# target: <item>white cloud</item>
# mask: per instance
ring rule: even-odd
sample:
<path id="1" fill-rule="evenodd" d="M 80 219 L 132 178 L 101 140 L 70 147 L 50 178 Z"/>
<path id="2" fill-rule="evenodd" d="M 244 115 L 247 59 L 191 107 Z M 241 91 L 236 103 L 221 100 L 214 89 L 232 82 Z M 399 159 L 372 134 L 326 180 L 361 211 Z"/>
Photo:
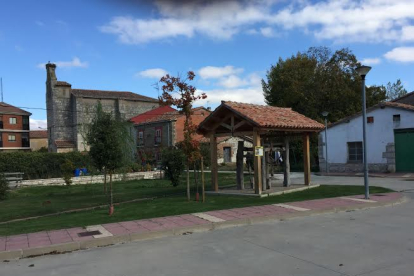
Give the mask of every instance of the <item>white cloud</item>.
<path id="1" fill-rule="evenodd" d="M 386 53 L 384 56 L 389 60 L 400 62 L 406 62 L 406 63 L 410 62 L 414 62 L 414 47 L 397 47 Z"/>
<path id="2" fill-rule="evenodd" d="M 407 41 L 414 41 L 414 26 L 406 26 L 402 28 L 402 40 Z"/>
<path id="3" fill-rule="evenodd" d="M 374 65 L 379 64 L 381 63 L 381 59 L 379 58 L 365 58 L 359 62 L 361 62 L 361 64 L 366 65 Z"/>
<path id="4" fill-rule="evenodd" d="M 204 35 L 213 39 L 226 40 L 239 33 L 258 34 L 268 37 L 274 37 L 275 33 L 279 33 L 279 29 L 289 30 L 296 28 L 317 38 L 345 42 L 352 42 L 356 41 L 369 42 L 400 41 L 414 40 L 412 21 L 414 17 L 414 0 L 328 0 L 311 2 L 303 0 L 285 1 L 269 0 L 239 1 L 235 0 L 221 1 L 185 1 L 181 4 L 171 0 L 159 0 L 154 2 L 159 17 L 147 19 L 122 16 L 112 18 L 111 22 L 99 28 L 102 32 L 115 34 L 122 43 L 133 44 L 145 43 L 158 40 L 182 37 L 190 38 L 198 34 Z"/>
<path id="5" fill-rule="evenodd" d="M 52 62 L 52 63 L 56 64 L 57 67 L 66 68 L 77 67 L 82 68 L 86 68 L 89 66 L 88 62 L 83 62 L 77 57 L 75 57 L 71 60 L 73 61 L 62 61 Z M 44 69 L 45 65 L 45 63 L 41 63 L 36 66 L 39 68 Z"/>
<path id="6" fill-rule="evenodd" d="M 215 79 L 220 78 L 231 75 L 238 74 L 242 72 L 243 72 L 243 68 L 236 68 L 232 66 L 228 65 L 229 66 L 220 67 L 208 66 L 201 68 L 198 72 L 199 76 L 203 79 Z"/>
<path id="7" fill-rule="evenodd" d="M 232 89 L 222 89 L 202 90 L 198 90 L 199 93 L 205 92 L 207 96 L 206 100 L 201 100 L 196 103 L 204 106 L 209 105 L 215 105 L 220 104 L 221 100 L 228 101 L 232 101 L 249 103 L 260 104 L 265 104 L 264 99 L 263 92 L 261 86 L 256 86 L 252 87 Z"/>
<path id="8" fill-rule="evenodd" d="M 136 77 L 153 78 L 159 79 L 169 73 L 165 70 L 161 68 L 152 68 L 154 69 L 149 69 L 139 72 L 135 75 Z"/>
<path id="9" fill-rule="evenodd" d="M 30 129 L 33 130 L 47 129 L 47 120 L 34 119 L 30 118 L 29 121 L 30 125 Z"/>

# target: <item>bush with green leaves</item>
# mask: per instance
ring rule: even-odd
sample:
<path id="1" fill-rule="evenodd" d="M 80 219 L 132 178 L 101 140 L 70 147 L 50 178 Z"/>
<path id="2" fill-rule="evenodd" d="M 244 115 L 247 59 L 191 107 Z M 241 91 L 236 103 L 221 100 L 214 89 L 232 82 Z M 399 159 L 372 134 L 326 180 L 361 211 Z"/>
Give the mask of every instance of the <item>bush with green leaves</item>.
<path id="1" fill-rule="evenodd" d="M 179 185 L 180 176 L 184 169 L 185 164 L 186 164 L 185 160 L 185 156 L 182 150 L 180 149 L 175 148 L 171 147 L 171 148 L 164 149 L 162 152 L 162 169 L 163 169 L 165 173 L 165 177 L 171 181 L 171 183 L 174 187 Z"/>
<path id="2" fill-rule="evenodd" d="M 69 159 L 66 159 L 65 161 L 60 167 L 63 174 L 63 178 L 65 182 L 66 185 L 69 186 L 72 184 L 72 178 L 74 175 L 75 166 L 74 165 Z"/>
<path id="3" fill-rule="evenodd" d="M 2 200 L 6 198 L 7 197 L 7 193 L 9 189 L 9 186 L 3 174 L 0 174 L 0 200 Z"/>

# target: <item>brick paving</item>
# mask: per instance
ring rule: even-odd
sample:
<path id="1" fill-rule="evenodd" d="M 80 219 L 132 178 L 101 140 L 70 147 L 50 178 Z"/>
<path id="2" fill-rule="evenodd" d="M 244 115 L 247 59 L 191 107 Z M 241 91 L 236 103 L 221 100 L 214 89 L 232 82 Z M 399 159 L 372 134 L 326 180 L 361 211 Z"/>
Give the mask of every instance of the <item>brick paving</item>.
<path id="1" fill-rule="evenodd" d="M 302 211 L 271 204 L 267 205 L 247 207 L 210 211 L 197 214 L 206 214 L 213 217 L 218 221 L 229 221 L 274 215 L 281 215 L 292 213 L 329 210 L 340 207 L 364 205 L 368 206 L 374 202 L 355 201 L 338 197 L 297 202 L 283 203 L 286 205 L 296 207 L 309 209 L 309 211 Z M 167 229 L 175 229 L 200 225 L 211 224 L 214 222 L 192 214 L 181 215 L 123 222 L 103 224 L 102 227 L 114 236 L 136 233 L 155 232 Z M 77 227 L 73 228 L 17 235 L 12 236 L 0 237 L 0 252 L 31 248 L 38 248 L 45 247 L 56 244 L 62 244 L 75 241 L 80 241 L 98 239 L 91 236 L 80 237 L 79 233 L 87 231 L 85 228 Z M 399 193 L 387 193 L 383 194 L 371 194 L 370 199 L 375 202 L 390 202 L 399 199 L 402 195 Z M 351 198 L 364 199 L 361 194 Z"/>

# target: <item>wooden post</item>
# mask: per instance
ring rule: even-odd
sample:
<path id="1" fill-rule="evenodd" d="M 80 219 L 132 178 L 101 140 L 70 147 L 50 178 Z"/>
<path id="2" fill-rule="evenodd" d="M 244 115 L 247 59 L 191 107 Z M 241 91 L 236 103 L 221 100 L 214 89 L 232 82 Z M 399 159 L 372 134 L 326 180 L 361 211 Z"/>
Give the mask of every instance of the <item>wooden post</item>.
<path id="1" fill-rule="evenodd" d="M 238 147 L 236 157 L 236 173 L 237 189 L 242 190 L 244 189 L 244 170 L 243 166 L 244 146 L 244 141 L 238 141 Z"/>
<path id="2" fill-rule="evenodd" d="M 310 163 L 310 152 L 309 137 L 309 133 L 305 133 L 303 136 L 303 146 L 304 166 L 304 181 L 305 185 L 310 185 L 311 180 Z"/>
<path id="3" fill-rule="evenodd" d="M 270 156 L 270 151 L 268 157 L 268 158 L 270 165 L 270 174 L 273 178 L 274 174 L 274 167 L 276 160 L 274 160 L 274 156 Z M 274 143 L 270 142 L 270 148 L 272 153 L 274 153 L 273 144 Z"/>
<path id="4" fill-rule="evenodd" d="M 254 158 L 254 177 L 255 193 L 257 194 L 261 194 L 262 190 L 262 184 L 261 165 L 261 157 L 257 156 L 255 156 L 255 150 L 256 146 L 260 146 L 260 135 L 257 130 L 258 129 L 254 129 L 253 132 L 253 146 L 254 150 L 253 154 Z"/>
<path id="5" fill-rule="evenodd" d="M 287 187 L 290 186 L 291 182 L 290 177 L 290 168 L 289 147 L 289 138 L 287 137 L 285 137 L 285 153 L 283 163 L 284 161 L 284 177 L 283 186 Z"/>
<path id="6" fill-rule="evenodd" d="M 265 155 L 266 165 L 265 169 L 266 167 L 266 181 L 267 189 L 271 189 L 271 184 L 269 172 L 270 171 L 269 166 L 271 166 L 270 157 L 269 158 L 270 152 L 266 152 Z"/>
<path id="7" fill-rule="evenodd" d="M 205 200 L 205 188 L 204 173 L 204 168 L 203 157 L 201 157 L 201 174 L 202 190 L 202 201 L 204 204 Z"/>
<path id="8" fill-rule="evenodd" d="M 217 140 L 214 134 L 216 133 L 212 132 L 210 135 L 210 140 L 211 168 L 211 183 L 213 191 L 218 191 L 218 174 L 217 155 Z"/>
<path id="9" fill-rule="evenodd" d="M 265 191 L 267 188 L 266 181 L 267 177 L 266 174 L 266 169 L 265 148 L 264 150 L 262 158 L 261 156 L 261 160 L 262 178 L 262 191 Z M 265 146 L 264 139 L 261 139 L 261 143 L 264 147 L 264 144 Z"/>

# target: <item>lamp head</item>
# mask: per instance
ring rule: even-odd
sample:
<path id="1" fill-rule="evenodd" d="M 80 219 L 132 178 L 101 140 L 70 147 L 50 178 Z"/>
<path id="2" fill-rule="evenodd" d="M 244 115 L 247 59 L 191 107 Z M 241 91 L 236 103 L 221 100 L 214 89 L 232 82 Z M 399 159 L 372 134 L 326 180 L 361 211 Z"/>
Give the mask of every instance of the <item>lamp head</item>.
<path id="1" fill-rule="evenodd" d="M 324 111 L 321 113 L 323 117 L 327 117 L 329 113 L 330 112 Z"/>
<path id="2" fill-rule="evenodd" d="M 370 66 L 366 66 L 362 65 L 363 66 L 360 66 L 355 69 L 359 76 L 363 78 L 366 76 L 371 69 L 371 67 Z"/>

